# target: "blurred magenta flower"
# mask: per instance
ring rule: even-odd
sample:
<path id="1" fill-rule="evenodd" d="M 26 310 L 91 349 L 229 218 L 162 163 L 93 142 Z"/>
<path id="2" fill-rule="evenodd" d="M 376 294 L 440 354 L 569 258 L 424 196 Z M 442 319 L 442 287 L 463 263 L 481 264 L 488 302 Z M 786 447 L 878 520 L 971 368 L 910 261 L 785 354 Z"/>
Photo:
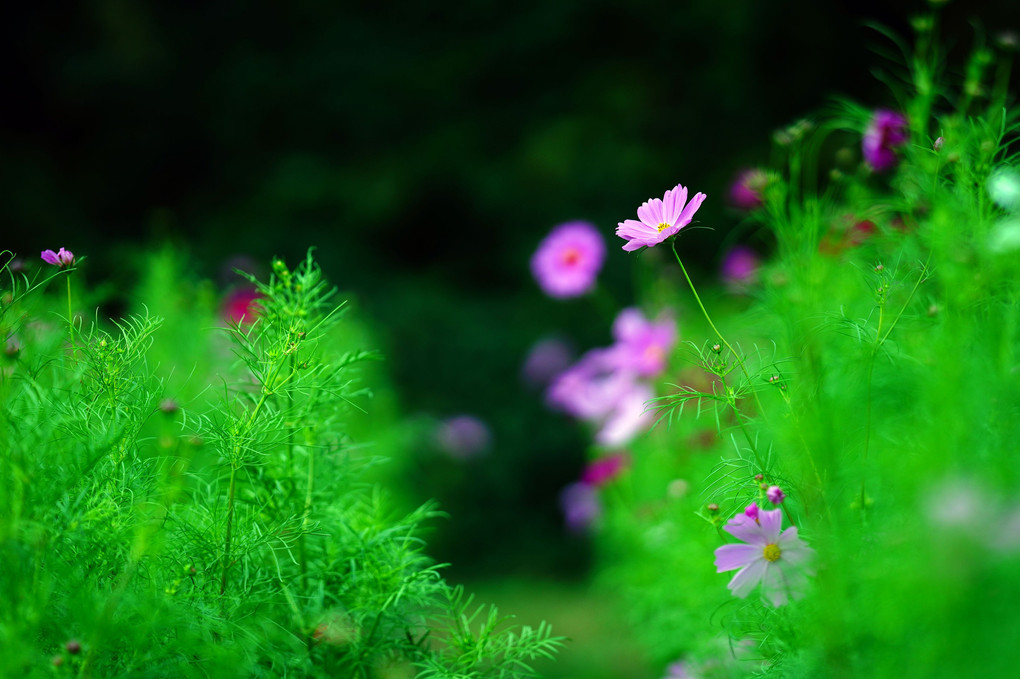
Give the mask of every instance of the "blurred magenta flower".
<path id="1" fill-rule="evenodd" d="M 796 527 L 791 527 L 781 532 L 782 510 L 759 510 L 757 520 L 750 518 L 746 513 L 738 514 L 723 527 L 725 531 L 747 544 L 727 544 L 715 549 L 715 564 L 719 573 L 739 569 L 727 586 L 738 598 L 745 598 L 756 585 L 761 584 L 763 598 L 776 607 L 783 605 L 792 597 L 798 597 L 806 584 L 804 568 L 814 553 L 798 536 Z"/>
<path id="2" fill-rule="evenodd" d="M 258 301 L 263 297 L 255 288 L 243 287 L 234 290 L 228 294 L 224 302 L 223 315 L 229 322 L 237 324 L 251 324 L 263 310 Z"/>
<path id="3" fill-rule="evenodd" d="M 749 211 L 759 208 L 763 205 L 762 192 L 768 182 L 768 176 L 764 171 L 758 168 L 749 168 L 741 171 L 730 186 L 729 197 L 731 204 L 740 210 Z"/>
<path id="4" fill-rule="evenodd" d="M 756 522 L 760 521 L 759 520 L 759 508 L 757 504 L 753 502 L 747 506 L 744 511 L 744 516 Z"/>
<path id="5" fill-rule="evenodd" d="M 435 433 L 435 440 L 437 447 L 452 458 L 461 460 L 473 458 L 488 451 L 491 444 L 491 434 L 489 429 L 483 421 L 472 415 L 462 414 L 445 419 L 438 426 Z"/>
<path id="6" fill-rule="evenodd" d="M 73 253 L 61 247 L 57 253 L 50 249 L 43 250 L 40 255 L 42 260 L 47 263 L 62 268 L 73 266 L 75 262 L 75 258 Z"/>
<path id="7" fill-rule="evenodd" d="M 707 196 L 703 193 L 698 193 L 687 203 L 688 189 L 679 184 L 672 189 L 667 191 L 662 199 L 653 198 L 642 204 L 637 211 L 638 221 L 629 219 L 618 224 L 616 235 L 629 241 L 622 248 L 626 251 L 633 251 L 643 247 L 652 247 L 674 235 L 682 228 L 691 222 L 694 215 Z"/>
<path id="8" fill-rule="evenodd" d="M 574 533 L 580 533 L 586 531 L 602 515 L 602 505 L 596 490 L 591 486 L 582 482 L 576 482 L 565 487 L 560 493 L 560 503 L 568 530 Z"/>
<path id="9" fill-rule="evenodd" d="M 599 458 L 589 463 L 584 470 L 581 476 L 581 482 L 594 487 L 602 486 L 618 477 L 630 463 L 630 456 L 624 452 L 617 452 Z"/>
<path id="10" fill-rule="evenodd" d="M 733 292 L 744 292 L 757 281 L 760 265 L 760 259 L 757 253 L 749 247 L 737 244 L 725 253 L 720 266 L 720 275 L 727 288 Z"/>
<path id="11" fill-rule="evenodd" d="M 573 359 L 573 353 L 569 345 L 563 340 L 550 336 L 535 343 L 530 350 L 522 366 L 522 376 L 526 384 L 532 387 L 539 388 L 544 387 L 567 368 Z"/>
<path id="12" fill-rule="evenodd" d="M 641 377 L 654 377 L 662 373 L 667 367 L 667 360 L 677 338 L 676 323 L 671 317 L 663 316 L 657 321 L 648 321 L 637 308 L 626 308 L 619 313 L 614 321 L 612 332 L 616 341 L 613 350 L 621 368 L 634 371 Z"/>
<path id="13" fill-rule="evenodd" d="M 864 133 L 862 141 L 862 151 L 865 162 L 876 172 L 884 172 L 894 167 L 898 161 L 896 149 L 905 145 L 909 139 L 906 118 L 900 113 L 886 109 L 876 109 Z"/>
<path id="14" fill-rule="evenodd" d="M 531 260 L 531 270 L 542 291 L 551 297 L 563 299 L 581 296 L 592 290 L 606 254 L 604 240 L 592 223 L 581 221 L 575 221 L 562 224 L 554 228 L 539 245 Z"/>
<path id="15" fill-rule="evenodd" d="M 767 489 L 766 494 L 768 500 L 774 505 L 778 505 L 782 503 L 786 496 L 780 487 L 776 485 L 772 485 Z"/>

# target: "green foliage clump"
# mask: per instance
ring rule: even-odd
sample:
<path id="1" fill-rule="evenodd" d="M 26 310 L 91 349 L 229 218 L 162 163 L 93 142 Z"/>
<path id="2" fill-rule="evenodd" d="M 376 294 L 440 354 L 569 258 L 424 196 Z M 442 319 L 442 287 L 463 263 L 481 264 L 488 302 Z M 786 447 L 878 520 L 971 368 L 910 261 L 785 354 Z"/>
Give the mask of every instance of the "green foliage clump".
<path id="1" fill-rule="evenodd" d="M 141 288 L 153 305 L 119 320 L 87 322 L 73 314 L 81 268 L 53 271 L 20 264 L 4 252 L 0 327 L 6 348 L 0 368 L 0 464 L 4 481 L 0 490 L 0 676 L 163 677 L 318 677 L 491 679 L 532 675 L 528 662 L 552 655 L 561 643 L 544 625 L 536 629 L 512 625 L 494 609 L 474 609 L 461 590 L 448 585 L 425 553 L 422 526 L 439 515 L 433 503 L 402 513 L 369 473 L 381 461 L 352 438 L 346 422 L 368 395 L 354 372 L 375 353 L 347 348 L 343 307 L 310 254 L 294 269 L 276 259 L 268 283 L 254 280 L 258 307 L 217 332 L 212 295 L 182 274 L 179 257 L 168 251 L 150 257 Z M 45 290 L 54 278 L 66 278 L 66 300 Z"/>

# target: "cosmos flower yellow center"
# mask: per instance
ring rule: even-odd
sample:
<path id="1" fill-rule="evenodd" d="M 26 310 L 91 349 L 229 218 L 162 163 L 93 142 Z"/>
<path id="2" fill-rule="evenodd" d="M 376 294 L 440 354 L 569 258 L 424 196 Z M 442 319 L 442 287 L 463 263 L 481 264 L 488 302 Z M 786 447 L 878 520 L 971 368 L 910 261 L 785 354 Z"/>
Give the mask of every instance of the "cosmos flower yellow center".
<path id="1" fill-rule="evenodd" d="M 781 549 L 775 544 L 769 544 L 764 547 L 763 555 L 766 560 L 770 562 L 775 562 L 781 557 Z"/>
<path id="2" fill-rule="evenodd" d="M 658 224 L 657 228 L 660 233 L 664 230 L 671 227 L 672 225 L 668 223 L 662 223 Z"/>

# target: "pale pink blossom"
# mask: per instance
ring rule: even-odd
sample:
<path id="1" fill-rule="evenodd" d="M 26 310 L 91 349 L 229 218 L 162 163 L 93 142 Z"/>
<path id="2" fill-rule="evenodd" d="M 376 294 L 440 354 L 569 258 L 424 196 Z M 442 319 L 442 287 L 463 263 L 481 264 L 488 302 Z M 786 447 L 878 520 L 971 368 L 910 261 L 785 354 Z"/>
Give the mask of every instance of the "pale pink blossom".
<path id="1" fill-rule="evenodd" d="M 618 224 L 616 235 L 628 241 L 622 248 L 626 251 L 633 251 L 643 247 L 653 247 L 679 232 L 684 226 L 688 225 L 706 197 L 705 193 L 698 193 L 687 203 L 688 189 L 679 184 L 675 187 L 667 191 L 662 199 L 652 198 L 641 205 L 637 211 L 638 221 L 629 219 Z"/>

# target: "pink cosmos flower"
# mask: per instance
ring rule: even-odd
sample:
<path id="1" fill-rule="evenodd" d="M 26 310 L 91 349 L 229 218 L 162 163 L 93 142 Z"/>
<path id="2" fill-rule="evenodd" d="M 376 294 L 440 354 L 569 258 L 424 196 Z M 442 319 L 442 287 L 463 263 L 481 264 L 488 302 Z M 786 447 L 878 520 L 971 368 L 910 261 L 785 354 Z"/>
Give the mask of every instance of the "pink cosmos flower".
<path id="1" fill-rule="evenodd" d="M 603 238 L 592 224 L 582 221 L 573 221 L 556 226 L 539 245 L 531 260 L 531 270 L 541 289 L 549 296 L 562 299 L 581 296 L 592 289 L 605 258 L 605 246 Z"/>
<path id="2" fill-rule="evenodd" d="M 649 322 L 637 308 L 627 308 L 620 312 L 614 321 L 612 332 L 617 343 L 614 347 L 621 367 L 632 370 L 642 377 L 654 377 L 660 374 L 666 369 L 668 356 L 676 341 L 677 334 L 675 321 L 667 316 L 661 316 L 659 321 Z"/>
<path id="3" fill-rule="evenodd" d="M 725 544 L 715 550 L 715 564 L 719 573 L 739 569 L 727 586 L 736 597 L 745 598 L 755 586 L 761 583 L 763 598 L 776 607 L 783 605 L 792 597 L 798 596 L 806 584 L 805 566 L 814 553 L 798 536 L 796 527 L 791 527 L 781 532 L 782 510 L 770 510 L 759 510 L 757 520 L 751 518 L 745 513 L 739 514 L 727 523 L 723 529 L 747 544 Z"/>
<path id="4" fill-rule="evenodd" d="M 876 172 L 884 172 L 894 167 L 898 161 L 896 149 L 906 144 L 909 139 L 909 134 L 907 130 L 907 119 L 900 113 L 886 109 L 878 109 L 874 113 L 864 133 L 862 141 L 862 151 L 865 162 Z"/>
<path id="5" fill-rule="evenodd" d="M 768 500 L 774 505 L 778 505 L 782 503 L 785 498 L 785 494 L 780 487 L 776 485 L 772 485 L 767 489 L 766 494 Z"/>
<path id="6" fill-rule="evenodd" d="M 643 247 L 652 247 L 674 235 L 682 228 L 691 222 L 694 215 L 707 196 L 703 193 L 698 193 L 687 203 L 688 189 L 679 184 L 672 189 L 667 191 L 662 199 L 653 198 L 641 205 L 637 211 L 638 221 L 629 219 L 617 225 L 616 235 L 629 241 L 622 248 L 626 251 L 633 251 Z"/>
<path id="7" fill-rule="evenodd" d="M 73 253 L 61 247 L 57 253 L 50 249 L 43 250 L 40 255 L 42 260 L 47 263 L 62 268 L 73 266 L 75 258 Z"/>
<path id="8" fill-rule="evenodd" d="M 732 205 L 741 210 L 750 211 L 758 208 L 763 205 L 762 191 L 768 181 L 768 177 L 763 170 L 756 168 L 741 170 L 730 187 L 729 198 Z"/>

